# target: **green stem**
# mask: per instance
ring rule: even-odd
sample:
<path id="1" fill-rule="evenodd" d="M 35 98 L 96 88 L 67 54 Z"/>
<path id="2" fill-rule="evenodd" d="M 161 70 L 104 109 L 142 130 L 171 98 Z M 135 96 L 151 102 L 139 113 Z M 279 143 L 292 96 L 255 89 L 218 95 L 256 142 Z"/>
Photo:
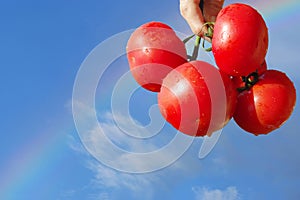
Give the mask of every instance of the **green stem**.
<path id="1" fill-rule="evenodd" d="M 185 44 L 196 35 L 194 33 L 193 35 L 189 36 L 183 40 L 184 45 Z"/>
<path id="2" fill-rule="evenodd" d="M 203 35 L 211 41 L 213 37 L 214 28 L 214 24 L 216 23 L 213 22 L 207 22 L 204 24 L 203 25 L 202 30 L 206 25 L 207 29 L 207 33 L 206 33 Z M 208 52 L 212 51 L 212 47 L 210 47 L 206 48 L 205 45 L 205 40 L 203 40 L 202 45 L 203 49 L 206 49 L 204 50 Z"/>
<path id="3" fill-rule="evenodd" d="M 195 60 L 197 59 L 199 51 L 200 44 L 201 42 L 201 37 L 197 36 L 196 36 L 194 47 L 192 55 L 190 59 L 190 61 Z"/>
<path id="4" fill-rule="evenodd" d="M 194 34 L 190 36 L 189 36 L 183 40 L 184 45 L 185 44 L 195 36 L 196 36 L 194 48 L 191 56 L 189 55 L 187 55 L 188 59 L 188 61 L 196 60 L 198 56 L 200 44 L 201 44 L 201 37 L 195 34 Z M 209 38 L 211 40 L 212 40 L 214 27 L 215 22 L 208 22 L 204 23 L 201 29 L 201 33 L 204 27 L 207 27 L 207 33 L 204 34 L 204 37 Z M 205 46 L 205 39 L 203 39 L 202 46 L 205 51 L 211 51 L 212 49 L 211 47 L 207 48 Z"/>

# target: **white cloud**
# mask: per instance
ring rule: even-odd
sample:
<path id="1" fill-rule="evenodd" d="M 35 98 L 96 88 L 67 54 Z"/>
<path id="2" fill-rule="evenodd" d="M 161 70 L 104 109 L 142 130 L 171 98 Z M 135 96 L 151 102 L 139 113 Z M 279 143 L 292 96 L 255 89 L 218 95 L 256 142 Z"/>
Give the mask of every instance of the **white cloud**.
<path id="1" fill-rule="evenodd" d="M 156 199 L 157 195 L 160 199 L 164 196 L 163 192 L 170 190 L 178 184 L 178 182 L 185 180 L 185 178 L 194 176 L 195 173 L 199 173 L 201 167 L 196 156 L 196 151 L 192 154 L 185 155 L 176 162 L 167 168 L 155 172 L 140 174 L 123 173 L 105 166 L 84 152 L 84 147 L 79 144 L 78 140 L 76 145 L 71 145 L 72 149 L 84 155 L 86 159 L 86 167 L 94 173 L 94 176 L 88 186 L 91 190 L 91 194 L 94 198 L 89 197 L 89 199 L 101 200 L 104 199 L 109 200 L 120 199 L 122 192 L 126 191 L 126 197 L 130 196 L 133 199 L 142 199 L 147 200 Z M 88 188 L 84 188 L 85 192 L 89 189 Z M 72 143 L 76 141 L 72 139 Z"/>
<path id="2" fill-rule="evenodd" d="M 135 173 L 145 173 L 155 171 L 167 167 L 179 159 L 192 144 L 195 138 L 182 134 L 169 127 L 167 127 L 162 130 L 154 128 L 156 124 L 144 127 L 142 127 L 129 116 L 125 117 L 117 113 L 113 113 L 107 112 L 101 113 L 100 121 L 96 118 L 95 111 L 83 102 L 73 100 L 73 114 L 77 130 L 80 136 L 81 141 L 85 147 L 94 157 L 105 165 L 120 171 Z M 120 124 L 131 126 L 136 126 L 126 130 L 134 132 L 134 135 L 129 136 L 120 128 Z M 154 131 L 154 130 L 159 132 L 155 136 L 143 139 L 135 136 L 142 135 L 151 135 Z M 117 125 L 115 120 L 119 120 Z M 161 125 L 164 123 L 157 122 Z M 139 130 L 142 133 L 137 133 Z"/>
<path id="3" fill-rule="evenodd" d="M 87 153 L 81 142 L 75 140 L 71 136 L 69 144 L 73 150 L 85 156 L 88 170 L 89 169 L 94 173 L 94 177 L 88 187 L 95 188 L 100 192 L 106 193 L 100 197 L 97 196 L 93 199 L 121 199 L 117 196 L 126 190 L 126 194 L 131 194 L 132 199 L 155 199 L 156 194 L 161 198 L 164 194 L 163 190 L 172 190 L 172 186 L 174 186 L 180 181 L 188 177 L 193 177 L 195 173 L 199 173 L 200 169 L 200 163 L 197 157 L 198 149 L 193 150 L 189 149 L 190 153 L 186 153 L 175 162 L 167 167 L 150 173 L 136 174 L 121 172 L 106 166 Z M 82 138 L 86 141 L 82 143 L 92 147 L 88 150 L 93 150 L 94 152 L 103 154 L 107 158 L 113 160 L 114 164 L 125 165 L 130 165 L 140 170 L 147 166 L 156 165 L 167 160 L 180 148 L 181 143 L 175 145 L 177 149 L 162 152 L 155 158 L 149 157 L 149 159 L 143 161 L 127 155 L 117 155 L 118 153 L 110 148 L 107 143 L 103 143 L 104 137 L 99 134 L 99 129 L 95 128 L 99 125 L 92 124 L 89 128 L 92 128 L 87 135 Z M 134 152 L 148 152 L 161 148 L 161 143 L 154 140 L 160 140 L 158 141 L 169 139 L 169 134 L 163 134 L 167 137 L 162 136 L 156 139 L 150 138 L 153 141 L 143 140 L 135 140 L 122 132 L 122 130 L 114 123 L 113 118 L 118 120 L 120 124 L 126 124 L 129 119 L 122 116 L 114 116 L 110 113 L 102 113 L 99 124 L 103 132 L 110 140 L 112 142 L 120 148 Z M 90 108 L 85 109 L 83 105 L 81 112 L 91 112 Z M 89 114 L 84 114 L 85 116 L 89 116 Z M 94 148 L 96 144 L 98 148 Z"/>
<path id="4" fill-rule="evenodd" d="M 107 167 L 96 161 L 90 160 L 89 159 L 88 164 L 90 169 L 94 172 L 95 176 L 92 182 L 93 187 L 97 188 L 100 190 L 108 190 L 116 192 L 123 190 L 126 190 L 137 198 L 142 196 L 146 199 L 152 199 L 153 191 L 153 182 L 157 182 L 157 177 L 153 175 L 140 175 L 124 173 L 119 172 Z M 147 190 L 144 189 L 147 188 Z"/>
<path id="5" fill-rule="evenodd" d="M 238 191 L 236 187 L 230 186 L 223 190 L 219 189 L 209 189 L 205 187 L 194 187 L 193 190 L 195 194 L 195 199 L 198 200 L 236 200 L 240 199 Z"/>

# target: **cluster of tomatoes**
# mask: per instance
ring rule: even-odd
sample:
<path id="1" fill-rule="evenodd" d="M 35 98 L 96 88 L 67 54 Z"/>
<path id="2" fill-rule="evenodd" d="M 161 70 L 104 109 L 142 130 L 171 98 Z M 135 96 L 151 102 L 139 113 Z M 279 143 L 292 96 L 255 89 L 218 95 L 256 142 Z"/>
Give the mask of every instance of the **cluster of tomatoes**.
<path id="1" fill-rule="evenodd" d="M 211 48 L 217 67 L 204 61 L 191 59 L 187 54 L 184 42 L 179 38 L 171 27 L 161 22 L 149 22 L 137 28 L 132 34 L 127 45 L 127 56 L 131 72 L 136 81 L 145 89 L 158 93 L 158 104 L 163 117 L 174 127 L 183 133 L 193 136 L 209 136 L 214 132 L 224 127 L 232 118 L 244 130 L 255 135 L 266 134 L 280 127 L 292 114 L 296 100 L 296 92 L 293 83 L 284 73 L 277 70 L 268 69 L 265 59 L 268 47 L 268 29 L 262 16 L 251 6 L 239 3 L 235 3 L 224 7 L 219 13 L 214 24 L 210 23 L 208 27 L 212 43 Z"/>

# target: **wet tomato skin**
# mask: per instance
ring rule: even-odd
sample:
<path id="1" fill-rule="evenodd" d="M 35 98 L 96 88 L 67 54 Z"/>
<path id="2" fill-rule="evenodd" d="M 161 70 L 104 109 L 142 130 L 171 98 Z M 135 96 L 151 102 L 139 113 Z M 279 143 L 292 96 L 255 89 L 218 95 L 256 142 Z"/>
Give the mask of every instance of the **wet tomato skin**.
<path id="1" fill-rule="evenodd" d="M 186 49 L 184 44 L 176 34 L 172 28 L 166 24 L 159 22 L 149 22 L 142 25 L 135 30 L 131 35 L 128 41 L 126 49 L 127 53 L 127 56 L 131 72 L 136 81 L 144 88 L 157 93 L 160 89 L 163 79 L 167 74 L 170 71 L 174 68 L 186 62 L 187 62 L 187 56 Z"/>
<path id="2" fill-rule="evenodd" d="M 158 104 L 163 117 L 178 130 L 188 135 L 195 136 L 210 136 L 213 132 L 222 128 L 226 125 L 233 115 L 236 103 L 236 99 L 237 93 L 233 83 L 229 77 L 210 64 L 203 61 L 193 61 L 181 65 L 170 72 L 164 80 L 161 90 L 158 94 Z"/>
<path id="3" fill-rule="evenodd" d="M 226 73 L 232 76 L 246 76 L 256 70 L 256 67 L 262 64 L 266 55 L 268 47 L 268 30 L 265 22 L 261 15 L 252 7 L 248 5 L 239 3 L 234 3 L 223 8 L 219 13 L 216 19 L 212 41 L 212 50 L 217 66 Z"/>
<path id="4" fill-rule="evenodd" d="M 237 106 L 234 115 L 234 120 L 240 127 L 246 131 L 255 135 L 267 134 L 274 130 L 279 128 L 290 116 L 293 112 L 296 100 L 296 93 L 295 88 L 291 80 L 287 77 L 285 73 L 275 70 L 268 70 L 259 77 L 259 81 L 249 90 L 246 90 L 240 93 L 238 96 Z"/>

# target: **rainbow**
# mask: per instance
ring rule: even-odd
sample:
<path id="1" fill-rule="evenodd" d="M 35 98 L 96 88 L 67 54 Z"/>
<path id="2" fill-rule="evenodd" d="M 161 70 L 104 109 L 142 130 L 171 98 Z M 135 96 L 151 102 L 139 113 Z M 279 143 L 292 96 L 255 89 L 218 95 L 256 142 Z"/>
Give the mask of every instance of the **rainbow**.
<path id="1" fill-rule="evenodd" d="M 1 170 L 2 175 L 0 181 L 0 199 L 14 199 L 19 196 L 14 195 L 26 194 L 27 189 L 33 189 L 29 187 L 37 183 L 37 181 L 41 183 L 45 181 L 41 179 L 45 173 L 49 173 L 57 164 L 61 158 L 61 152 L 63 152 L 66 144 L 66 133 L 59 132 L 55 133 L 50 132 L 46 132 L 41 134 L 30 142 L 23 145 L 19 147 L 13 155 L 10 155 L 10 159 L 6 162 L 2 163 Z M 23 198 L 27 198 L 24 195 Z"/>
<path id="2" fill-rule="evenodd" d="M 267 24 L 270 28 L 274 28 L 274 26 L 275 26 L 287 25 L 292 26 L 294 21 L 295 25 L 299 21 L 300 17 L 300 2 L 297 0 L 289 0 L 283 1 L 279 0 L 267 1 L 256 0 L 253 4 L 255 4 L 253 6 L 257 8 L 264 18 Z"/>

